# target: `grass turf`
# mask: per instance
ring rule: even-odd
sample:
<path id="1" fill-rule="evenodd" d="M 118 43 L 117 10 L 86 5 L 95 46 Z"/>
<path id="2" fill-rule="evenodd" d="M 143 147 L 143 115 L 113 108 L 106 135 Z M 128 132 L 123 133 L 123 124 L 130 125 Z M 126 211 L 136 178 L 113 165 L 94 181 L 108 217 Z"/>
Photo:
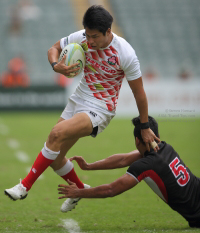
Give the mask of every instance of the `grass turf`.
<path id="1" fill-rule="evenodd" d="M 49 167 L 44 173 L 44 178 L 37 181 L 32 188 L 27 198 L 22 201 L 12 201 L 3 195 L 3 189 L 11 187 L 18 183 L 20 177 L 23 178 L 27 173 L 26 169 L 31 166 L 53 126 L 58 120 L 60 113 L 55 112 L 37 113 L 1 113 L 0 120 L 0 136 L 1 160 L 0 165 L 1 179 L 0 186 L 2 195 L 0 197 L 0 232 L 77 232 L 74 228 L 66 230 L 62 221 L 73 219 L 78 223 L 82 232 L 112 232 L 117 233 L 128 232 L 190 232 L 194 233 L 200 231 L 196 229 L 190 229 L 186 221 L 178 214 L 170 209 L 162 200 L 158 198 L 143 181 L 133 189 L 113 198 L 101 199 L 89 199 L 81 200 L 75 210 L 65 214 L 61 213 L 59 209 L 64 200 L 58 200 L 57 185 L 65 182 L 59 177 Z M 111 123 L 106 130 L 95 139 L 90 137 L 86 137 L 79 140 L 75 146 L 69 151 L 68 156 L 79 155 L 83 156 L 87 162 L 92 162 L 106 157 L 114 153 L 127 152 L 135 149 L 134 141 L 130 119 L 119 119 L 115 118 Z M 159 128 L 161 139 L 166 141 L 174 147 L 187 165 L 195 175 L 200 177 L 200 173 L 199 169 L 200 159 L 198 147 L 200 118 L 182 120 L 178 119 L 161 119 L 157 118 L 159 124 Z M 94 187 L 101 184 L 108 183 L 113 181 L 126 172 L 126 168 L 108 171 L 81 171 L 75 163 L 76 171 L 82 181 Z M 30 161 L 22 163 L 15 156 L 16 151 L 22 151 L 28 154 Z M 8 142 L 12 139 L 19 141 L 19 146 L 14 149 L 8 146 Z"/>

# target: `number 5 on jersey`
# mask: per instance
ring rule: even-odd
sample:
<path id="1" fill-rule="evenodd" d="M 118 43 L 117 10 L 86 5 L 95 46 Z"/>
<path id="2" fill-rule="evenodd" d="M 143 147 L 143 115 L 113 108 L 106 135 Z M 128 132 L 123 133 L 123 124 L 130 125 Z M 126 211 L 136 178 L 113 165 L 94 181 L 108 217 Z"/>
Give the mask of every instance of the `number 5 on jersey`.
<path id="1" fill-rule="evenodd" d="M 177 157 L 169 164 L 169 166 L 172 172 L 176 179 L 179 175 L 180 176 L 177 180 L 177 182 L 180 186 L 184 186 L 189 182 L 190 178 L 190 176 L 185 167 L 181 164 L 180 163 L 179 165 L 180 161 Z"/>

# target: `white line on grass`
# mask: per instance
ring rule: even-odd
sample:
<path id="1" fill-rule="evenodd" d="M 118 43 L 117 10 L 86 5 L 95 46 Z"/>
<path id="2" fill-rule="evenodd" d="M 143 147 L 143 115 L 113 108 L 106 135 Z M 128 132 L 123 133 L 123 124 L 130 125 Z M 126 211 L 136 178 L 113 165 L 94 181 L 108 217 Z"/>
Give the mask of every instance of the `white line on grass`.
<path id="1" fill-rule="evenodd" d="M 25 152 L 21 151 L 17 151 L 15 154 L 15 155 L 19 161 L 23 162 L 24 163 L 30 162 L 28 161 L 30 160 L 29 157 Z"/>
<path id="2" fill-rule="evenodd" d="M 15 151 L 15 156 L 19 161 L 24 163 L 28 163 L 30 160 L 29 156 L 24 152 L 22 151 L 17 151 L 17 150 L 20 146 L 19 140 L 18 142 L 16 139 L 14 139 L 11 138 L 7 140 L 7 144 L 9 147 Z M 4 135 L 9 133 L 9 130 L 7 126 L 3 124 L 0 124 L 0 134 Z M 44 177 L 44 175 L 42 174 L 37 178 L 39 179 L 43 179 Z M 26 171 L 28 174 L 31 168 L 29 166 L 27 169 L 26 167 Z"/>
<path id="3" fill-rule="evenodd" d="M 10 148 L 15 149 L 19 148 L 20 144 L 16 139 L 11 139 L 11 138 L 7 140 L 7 143 Z"/>
<path id="4" fill-rule="evenodd" d="M 9 131 L 9 128 L 5 125 L 1 123 L 0 124 L 0 134 L 3 135 L 8 135 Z"/>
<path id="5" fill-rule="evenodd" d="M 80 228 L 78 224 L 75 220 L 71 219 L 62 219 L 63 227 L 70 233 L 79 233 L 81 232 Z"/>

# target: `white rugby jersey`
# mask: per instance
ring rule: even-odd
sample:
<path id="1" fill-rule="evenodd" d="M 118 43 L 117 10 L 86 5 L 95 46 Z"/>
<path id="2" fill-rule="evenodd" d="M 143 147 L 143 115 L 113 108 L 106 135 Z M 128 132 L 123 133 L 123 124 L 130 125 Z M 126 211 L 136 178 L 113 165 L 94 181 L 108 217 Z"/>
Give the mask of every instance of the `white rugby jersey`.
<path id="1" fill-rule="evenodd" d="M 76 89 L 75 94 L 81 98 L 91 102 L 109 111 L 115 112 L 120 89 L 124 76 L 129 81 L 134 80 L 142 76 L 139 61 L 136 55 L 134 50 L 128 42 L 124 39 L 120 37 L 113 33 L 113 38 L 110 44 L 106 48 L 102 48 L 98 50 L 93 49 L 88 45 L 88 51 L 85 52 L 86 58 L 86 65 L 84 70 L 84 74 L 80 81 L 80 82 Z M 69 43 L 75 43 L 82 44 L 87 43 L 85 34 L 85 30 L 80 30 L 65 37 L 60 40 L 60 45 L 62 49 Z"/>

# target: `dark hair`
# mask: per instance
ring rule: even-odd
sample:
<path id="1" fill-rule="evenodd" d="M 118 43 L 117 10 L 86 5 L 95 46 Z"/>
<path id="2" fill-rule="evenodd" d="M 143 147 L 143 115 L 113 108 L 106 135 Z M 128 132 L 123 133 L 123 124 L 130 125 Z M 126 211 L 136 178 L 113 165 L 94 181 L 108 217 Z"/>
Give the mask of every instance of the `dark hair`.
<path id="1" fill-rule="evenodd" d="M 134 130 L 134 136 L 136 139 L 136 137 L 144 144 L 145 144 L 143 140 L 141 135 L 140 120 L 140 116 L 137 117 L 132 119 L 132 122 L 135 127 Z M 154 118 L 150 116 L 148 116 L 148 120 L 149 122 L 150 128 L 154 133 L 157 137 L 159 137 L 158 128 L 158 124 Z"/>
<path id="2" fill-rule="evenodd" d="M 96 29 L 101 32 L 102 32 L 104 36 L 109 27 L 110 29 L 113 21 L 113 18 L 109 12 L 101 6 L 99 5 L 92 5 L 92 6 L 88 8 L 88 9 L 85 13 L 83 19 L 83 25 L 85 29 L 86 27 L 92 30 L 92 29 Z"/>

